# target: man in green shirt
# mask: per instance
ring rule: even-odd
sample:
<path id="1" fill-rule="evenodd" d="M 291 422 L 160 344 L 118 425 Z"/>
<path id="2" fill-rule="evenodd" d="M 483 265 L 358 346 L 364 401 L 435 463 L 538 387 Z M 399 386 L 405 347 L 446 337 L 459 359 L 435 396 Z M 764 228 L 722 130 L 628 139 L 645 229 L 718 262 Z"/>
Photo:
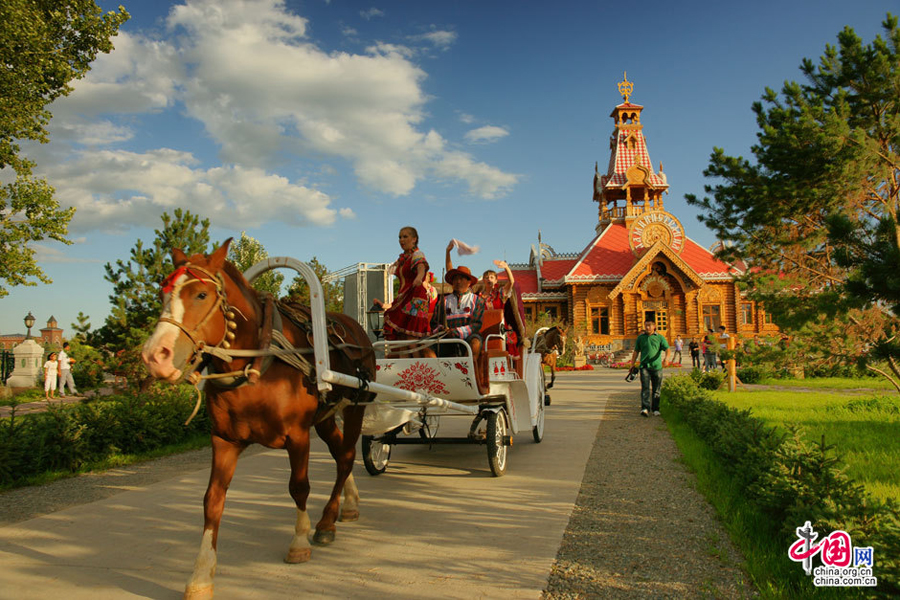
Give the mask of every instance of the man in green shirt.
<path id="1" fill-rule="evenodd" d="M 654 415 L 659 416 L 660 395 L 663 376 L 663 364 L 667 361 L 669 353 L 669 346 L 665 337 L 655 332 L 656 326 L 655 321 L 647 320 L 644 324 L 644 332 L 638 336 L 631 360 L 631 367 L 634 368 L 637 357 L 640 355 L 641 401 L 641 416 L 648 417 L 652 409 Z"/>

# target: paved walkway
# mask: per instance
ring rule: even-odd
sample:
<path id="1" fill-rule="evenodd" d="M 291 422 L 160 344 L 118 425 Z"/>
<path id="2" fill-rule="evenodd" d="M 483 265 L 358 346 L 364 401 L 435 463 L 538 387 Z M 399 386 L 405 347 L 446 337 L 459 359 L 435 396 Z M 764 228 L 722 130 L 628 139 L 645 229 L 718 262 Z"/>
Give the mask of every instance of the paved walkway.
<path id="1" fill-rule="evenodd" d="M 704 552 L 713 541 L 709 534 L 710 511 L 690 488 L 690 478 L 671 457 L 664 457 L 650 469 L 629 450 L 636 430 L 671 443 L 662 420 L 638 417 L 636 395 L 625 401 L 620 393 L 637 394 L 635 384 L 625 384 L 622 371 L 559 373 L 548 411 L 544 443 L 534 444 L 529 431 L 516 434 L 505 477 L 491 478 L 484 446 L 396 446 L 386 474 L 370 478 L 359 464 L 355 471 L 362 497 L 360 521 L 339 524 L 336 542 L 327 548 L 314 547 L 312 561 L 296 566 L 281 562 L 293 530 L 295 512 L 287 490 L 289 468 L 285 452 L 264 450 L 241 459 L 228 498 L 220 532 L 216 598 L 294 598 L 304 594 L 319 598 L 540 598 L 552 572 L 553 598 L 604 597 L 615 591 L 646 597 L 725 589 L 696 579 L 720 568 L 720 562 Z M 194 464 L 153 483 L 115 486 L 114 474 L 96 478 L 106 497 L 25 520 L 0 527 L 0 598 L 22 599 L 64 597 L 68 600 L 119 598 L 180 598 L 200 542 L 203 497 L 209 467 Z M 317 517 L 332 482 L 333 464 L 323 444 L 315 442 L 311 461 L 311 515 Z M 669 540 L 677 568 L 655 576 L 633 566 L 644 560 L 641 540 Z M 664 518 L 685 491 L 693 494 L 689 510 L 701 505 L 704 520 Z M 638 519 L 644 531 L 634 536 L 637 520 L 621 521 L 648 490 L 654 501 Z M 468 418 L 442 424 L 441 435 L 468 429 Z M 40 494 L 66 483 L 8 493 Z M 683 568 L 692 561 L 710 562 L 712 568 Z M 584 587 L 585 568 L 599 575 Z M 0 494 L 0 508 L 13 511 L 16 503 L 4 503 Z M 607 507 L 584 502 L 587 493 Z M 581 582 L 565 581 L 565 572 L 574 573 Z M 683 554 L 685 539 L 698 541 Z M 675 471 L 674 481 L 661 476 Z"/>
<path id="2" fill-rule="evenodd" d="M 359 464 L 355 472 L 362 497 L 360 522 L 340 524 L 334 545 L 314 549 L 311 563 L 288 566 L 281 561 L 292 534 L 295 511 L 287 491 L 288 463 L 284 451 L 266 451 L 241 459 L 229 494 L 219 540 L 217 598 L 294 598 L 301 594 L 324 598 L 538 598 L 545 585 L 577 496 L 607 395 L 596 385 L 567 388 L 559 377 L 553 404 L 548 410 L 544 443 L 535 445 L 528 430 L 515 436 L 507 474 L 501 478 L 490 477 L 485 446 L 396 446 L 387 474 L 370 478 Z M 180 598 L 199 546 L 207 467 L 106 498 L 0 528 L 0 596 L 18 599 L 64 597 L 68 600 L 118 598 Z M 323 444 L 316 442 L 311 460 L 311 513 L 319 513 L 331 484 L 333 464 Z M 442 424 L 442 435 L 452 429 L 467 431 L 468 418 Z"/>

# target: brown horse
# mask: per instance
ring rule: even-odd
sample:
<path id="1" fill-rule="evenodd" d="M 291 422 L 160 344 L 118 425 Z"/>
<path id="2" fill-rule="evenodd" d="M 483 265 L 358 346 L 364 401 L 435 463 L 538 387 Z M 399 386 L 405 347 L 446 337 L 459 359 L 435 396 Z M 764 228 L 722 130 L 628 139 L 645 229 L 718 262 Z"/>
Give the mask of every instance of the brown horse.
<path id="1" fill-rule="evenodd" d="M 558 357 L 565 352 L 566 336 L 568 328 L 562 329 L 558 326 L 554 326 L 544 331 L 539 333 L 535 336 L 534 351 L 540 353 L 543 365 L 549 366 L 551 373 L 551 381 L 546 387 L 547 389 L 552 388 L 555 381 L 555 370 Z"/>
<path id="2" fill-rule="evenodd" d="M 288 450 L 291 472 L 288 489 L 297 506 L 295 533 L 284 561 L 291 563 L 305 562 L 311 557 L 307 500 L 309 494 L 308 467 L 311 427 L 326 443 L 337 464 L 337 478 L 312 540 L 323 545 L 333 541 L 342 490 L 345 501 L 339 517 L 345 521 L 358 519 L 358 492 L 351 473 L 366 403 L 375 397 L 371 392 L 338 386 L 321 399 L 315 378 L 282 360 L 252 356 L 254 350 L 266 349 L 278 326 L 289 346 L 309 352 L 312 335 L 299 306 L 276 306 L 271 297 L 261 298 L 233 265 L 225 260 L 230 239 L 208 256 L 198 254 L 188 258 L 180 249 L 171 251 L 176 270 L 167 280 L 163 289 L 164 310 L 153 334 L 143 348 L 143 359 L 153 376 L 175 384 L 187 377 L 192 383 L 200 379 L 199 371 L 205 366 L 223 378 L 210 380 L 206 387 L 207 409 L 212 424 L 212 468 L 204 502 L 204 529 L 199 553 L 184 598 L 211 598 L 216 562 L 217 537 L 226 495 L 240 453 L 251 443 Z M 343 315 L 328 313 L 329 335 L 339 331 L 340 348 L 330 345 L 331 369 L 361 377 L 375 373 L 375 359 L 368 336 L 356 322 Z M 335 411 L 342 407 L 343 434 L 336 424 Z M 302 352 L 290 356 L 305 362 Z"/>

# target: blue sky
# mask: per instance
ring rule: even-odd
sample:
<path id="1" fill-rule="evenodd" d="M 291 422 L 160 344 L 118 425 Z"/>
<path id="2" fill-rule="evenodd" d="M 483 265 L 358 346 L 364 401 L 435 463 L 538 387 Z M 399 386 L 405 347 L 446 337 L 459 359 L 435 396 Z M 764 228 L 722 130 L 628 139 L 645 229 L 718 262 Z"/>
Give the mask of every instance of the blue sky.
<path id="1" fill-rule="evenodd" d="M 604 169 L 609 157 L 610 110 L 621 101 L 616 86 L 625 70 L 635 86 L 631 101 L 645 106 L 642 120 L 655 170 L 662 161 L 670 188 L 665 204 L 695 241 L 708 246 L 715 241 L 683 199 L 686 193 L 703 194 L 703 170 L 714 145 L 747 157 L 757 131 L 750 106 L 765 90 L 799 78 L 802 58 L 818 58 L 846 24 L 867 42 L 880 32 L 882 19 L 898 5 L 889 1 L 719 2 L 490 2 L 230 0 L 122 1 L 133 18 L 122 27 L 114 53 L 101 56 L 73 93 L 52 105 L 51 144 L 25 147 L 64 205 L 78 207 L 70 227 L 71 247 L 53 242 L 36 244 L 40 262 L 54 284 L 14 288 L 0 302 L 0 334 L 23 332 L 22 317 L 31 310 L 40 328 L 52 313 L 68 334 L 79 310 L 98 328 L 108 313 L 111 287 L 103 278 L 103 264 L 127 257 L 138 238 L 150 243 L 163 213 L 182 207 L 211 220 L 214 241 L 246 232 L 263 243 L 270 254 L 308 259 L 315 255 L 332 270 L 360 261 L 391 262 L 398 256 L 397 230 L 408 223 L 419 228 L 421 247 L 439 274 L 447 241 L 455 236 L 483 250 L 465 262 L 480 272 L 496 257 L 524 263 L 540 229 L 544 240 L 560 252 L 579 252 L 593 237 L 598 210 L 590 195 L 595 161 Z M 120 2 L 102 2 L 110 10 Z"/>

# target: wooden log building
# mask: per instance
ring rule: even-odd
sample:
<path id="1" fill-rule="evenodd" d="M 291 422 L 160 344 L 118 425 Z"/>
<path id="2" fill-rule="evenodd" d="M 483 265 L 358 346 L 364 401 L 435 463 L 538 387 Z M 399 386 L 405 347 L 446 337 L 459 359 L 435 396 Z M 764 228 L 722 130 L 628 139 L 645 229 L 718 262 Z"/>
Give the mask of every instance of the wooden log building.
<path id="1" fill-rule="evenodd" d="M 613 108 L 614 129 L 610 138 L 610 158 L 606 173 L 601 175 L 595 164 L 593 200 L 600 204 L 595 236 L 580 253 L 560 254 L 538 237 L 537 247 L 532 246 L 528 264 L 510 264 L 519 286 L 528 319 L 545 312 L 555 319 L 565 321 L 588 333 L 588 350 L 630 350 L 646 319 L 656 320 L 657 329 L 671 341 L 679 334 L 686 341 L 724 325 L 728 334 L 744 337 L 777 334 L 778 330 L 762 307 L 744 296 L 734 280 L 743 273 L 746 265 L 728 265 L 715 257 L 713 252 L 688 238 L 679 219 L 665 210 L 663 199 L 669 188 L 661 163 L 658 173 L 653 170 L 641 121 L 642 106 L 628 102 L 634 85 L 626 79 L 618 84 L 625 101 Z"/>

